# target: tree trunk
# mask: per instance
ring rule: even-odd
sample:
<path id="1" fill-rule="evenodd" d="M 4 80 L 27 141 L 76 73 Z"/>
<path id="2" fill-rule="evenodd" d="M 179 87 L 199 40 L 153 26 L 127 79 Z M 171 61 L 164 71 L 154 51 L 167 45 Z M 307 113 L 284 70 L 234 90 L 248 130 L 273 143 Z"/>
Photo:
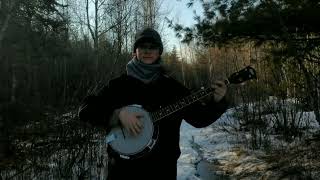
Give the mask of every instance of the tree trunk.
<path id="1" fill-rule="evenodd" d="M 0 114 L 0 160 L 5 158 L 8 151 L 8 143 L 7 136 L 5 132 L 4 121 L 3 117 Z"/>
<path id="2" fill-rule="evenodd" d="M 12 65 L 12 74 L 11 78 L 12 76 L 11 93 L 11 97 L 10 99 L 11 103 L 15 103 L 16 99 L 15 93 L 16 93 L 17 80 L 16 78 L 15 69 L 15 65 Z"/>
<path id="3" fill-rule="evenodd" d="M 7 28 L 8 28 L 9 21 L 11 17 L 11 13 L 9 13 L 6 17 L 1 28 L 0 33 L 0 44 L 2 44 L 2 39 L 3 41 L 4 35 L 5 33 Z"/>
<path id="4" fill-rule="evenodd" d="M 320 123 L 320 115 L 319 94 L 319 87 L 316 86 L 319 84 L 319 83 L 317 79 L 313 79 L 313 78 L 308 71 L 304 64 L 302 58 L 301 60 L 299 57 L 298 62 L 303 72 L 304 76 L 306 80 L 307 93 L 311 102 L 312 108 L 315 114 L 316 119 L 318 123 L 319 125 Z"/>
<path id="5" fill-rule="evenodd" d="M 12 12 L 15 7 L 17 3 L 17 0 L 11 0 L 11 3 L 10 1 L 6 2 L 1 1 L 3 7 L 0 10 L 6 10 L 7 12 L 6 16 L 4 20 L 1 24 L 0 35 L 0 46 L 1 48 L 2 41 L 4 37 L 6 31 L 9 25 L 9 22 L 12 16 Z M 7 7 L 5 7 L 5 4 L 7 4 Z"/>
<path id="6" fill-rule="evenodd" d="M 182 54 L 182 50 L 181 43 L 179 43 L 180 47 L 181 62 L 181 66 L 182 78 L 183 84 L 186 85 L 185 75 L 184 68 L 184 59 Z"/>

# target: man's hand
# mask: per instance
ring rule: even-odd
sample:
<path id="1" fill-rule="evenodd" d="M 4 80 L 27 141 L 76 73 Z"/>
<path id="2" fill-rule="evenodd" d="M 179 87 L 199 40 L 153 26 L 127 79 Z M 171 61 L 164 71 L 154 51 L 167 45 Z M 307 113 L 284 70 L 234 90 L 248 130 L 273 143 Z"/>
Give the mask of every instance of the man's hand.
<path id="1" fill-rule="evenodd" d="M 214 101 L 217 102 L 221 101 L 226 94 L 227 90 L 227 85 L 222 81 L 215 81 L 211 86 L 214 90 L 213 95 Z"/>
<path id="2" fill-rule="evenodd" d="M 129 132 L 133 135 L 136 136 L 140 133 L 143 127 L 143 125 L 140 120 L 141 116 L 142 117 L 144 116 L 140 113 L 134 112 L 128 112 L 126 108 L 122 108 L 119 113 L 119 119 L 123 127 Z"/>

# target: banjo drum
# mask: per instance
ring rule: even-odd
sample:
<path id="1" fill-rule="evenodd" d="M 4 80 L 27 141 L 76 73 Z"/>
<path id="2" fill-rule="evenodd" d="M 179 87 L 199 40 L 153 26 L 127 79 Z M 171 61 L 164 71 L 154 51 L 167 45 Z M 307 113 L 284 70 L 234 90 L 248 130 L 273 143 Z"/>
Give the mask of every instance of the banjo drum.
<path id="1" fill-rule="evenodd" d="M 114 151 L 118 153 L 121 158 L 128 159 L 134 159 L 139 157 L 143 155 L 151 150 L 155 144 L 158 136 L 158 126 L 154 126 L 150 113 L 143 109 L 141 105 L 133 104 L 135 105 L 131 105 L 124 107 L 127 111 L 139 113 L 143 116 L 140 119 L 141 124 L 142 122 L 143 127 L 138 135 L 136 136 L 131 135 L 128 131 L 121 127 L 112 128 L 110 132 L 106 138 L 106 143 L 108 143 Z"/>

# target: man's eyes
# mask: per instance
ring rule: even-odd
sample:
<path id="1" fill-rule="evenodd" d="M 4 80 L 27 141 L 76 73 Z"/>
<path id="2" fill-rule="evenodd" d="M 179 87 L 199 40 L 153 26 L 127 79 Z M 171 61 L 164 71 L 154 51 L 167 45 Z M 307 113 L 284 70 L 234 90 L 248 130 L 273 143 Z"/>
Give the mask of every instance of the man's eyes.
<path id="1" fill-rule="evenodd" d="M 160 48 L 156 45 L 141 45 L 137 47 L 140 47 L 138 48 L 145 49 L 156 49 Z"/>

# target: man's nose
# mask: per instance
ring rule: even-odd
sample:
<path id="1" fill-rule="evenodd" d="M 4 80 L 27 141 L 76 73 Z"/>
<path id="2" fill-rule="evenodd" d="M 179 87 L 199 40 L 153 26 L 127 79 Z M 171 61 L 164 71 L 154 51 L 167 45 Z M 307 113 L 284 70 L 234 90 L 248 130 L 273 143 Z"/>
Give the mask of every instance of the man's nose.
<path id="1" fill-rule="evenodd" d="M 150 53 L 151 51 L 151 49 L 149 48 L 147 48 L 142 51 L 145 53 Z"/>

